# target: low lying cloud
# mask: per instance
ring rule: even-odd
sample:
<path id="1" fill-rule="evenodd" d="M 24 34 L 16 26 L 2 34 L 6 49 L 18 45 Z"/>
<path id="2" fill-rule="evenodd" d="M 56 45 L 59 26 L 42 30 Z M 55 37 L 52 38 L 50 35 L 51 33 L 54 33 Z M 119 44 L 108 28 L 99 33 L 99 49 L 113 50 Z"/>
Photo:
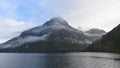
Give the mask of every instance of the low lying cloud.
<path id="1" fill-rule="evenodd" d="M 5 20 L 0 20 L 0 43 L 4 42 L 16 36 L 17 36 L 23 31 L 32 27 L 36 26 L 36 24 L 31 23 L 27 23 L 20 21 L 22 22 L 17 21 L 13 19 L 9 19 Z"/>

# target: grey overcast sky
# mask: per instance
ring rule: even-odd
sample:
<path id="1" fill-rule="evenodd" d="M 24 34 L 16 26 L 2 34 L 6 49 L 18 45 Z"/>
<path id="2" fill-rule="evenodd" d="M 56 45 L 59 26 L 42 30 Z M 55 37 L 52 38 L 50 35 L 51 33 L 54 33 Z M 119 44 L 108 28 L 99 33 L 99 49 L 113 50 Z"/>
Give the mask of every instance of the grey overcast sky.
<path id="1" fill-rule="evenodd" d="M 96 28 L 103 29 L 106 31 L 110 31 L 112 29 L 120 23 L 120 0 L 0 0 L 0 36 L 0 42 L 4 42 L 7 40 L 20 34 L 20 32 L 26 29 L 43 24 L 44 22 L 53 17 L 57 17 L 59 16 L 63 18 L 68 21 L 70 25 L 76 28 L 81 27 L 84 29 L 92 28 Z"/>

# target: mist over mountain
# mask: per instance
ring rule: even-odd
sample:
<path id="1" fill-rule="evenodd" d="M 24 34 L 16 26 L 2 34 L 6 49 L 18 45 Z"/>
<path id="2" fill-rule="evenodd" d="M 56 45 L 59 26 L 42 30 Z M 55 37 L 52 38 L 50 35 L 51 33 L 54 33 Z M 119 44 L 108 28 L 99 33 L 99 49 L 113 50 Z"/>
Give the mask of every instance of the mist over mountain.
<path id="1" fill-rule="evenodd" d="M 88 31 L 84 32 L 76 29 L 72 27 L 63 19 L 59 17 L 54 17 L 56 18 L 53 18 L 46 22 L 41 26 L 35 27 L 31 29 L 25 31 L 20 34 L 19 36 L 12 39 L 0 45 L 0 51 L 3 52 L 67 52 L 76 51 L 80 51 L 86 48 L 87 46 L 100 37 L 105 33 L 103 30 L 95 29 L 91 29 Z"/>
<path id="2" fill-rule="evenodd" d="M 117 26 L 112 30 L 108 33 L 98 40 L 96 41 L 87 48 L 86 47 L 86 51 L 93 51 L 106 52 L 114 52 L 118 53 L 116 52 L 120 53 L 120 24 Z"/>
<path id="3" fill-rule="evenodd" d="M 91 43 L 95 41 L 100 38 L 108 32 L 105 32 L 105 31 L 101 29 L 93 28 L 94 29 L 90 29 L 87 31 L 82 32 L 85 34 L 83 35 L 86 35 L 92 42 Z"/>
<path id="4" fill-rule="evenodd" d="M 77 30 L 78 29 L 75 29 L 68 24 L 64 19 L 57 17 L 51 19 L 41 26 L 36 27 L 29 30 L 27 30 L 21 33 L 21 35 L 10 40 L 1 45 L 0 46 L 0 50 L 4 52 L 54 52 L 71 51 L 78 50 L 80 51 L 85 48 L 87 43 L 86 44 L 85 39 L 87 39 L 87 35 L 86 37 L 82 32 Z"/>

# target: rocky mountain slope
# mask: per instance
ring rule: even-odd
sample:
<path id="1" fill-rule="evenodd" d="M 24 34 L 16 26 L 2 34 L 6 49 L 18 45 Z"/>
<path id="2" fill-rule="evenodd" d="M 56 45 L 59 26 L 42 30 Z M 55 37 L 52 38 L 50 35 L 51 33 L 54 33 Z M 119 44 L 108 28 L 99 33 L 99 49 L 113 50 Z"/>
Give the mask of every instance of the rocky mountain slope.
<path id="1" fill-rule="evenodd" d="M 105 35 L 100 39 L 95 42 L 88 47 L 87 47 L 85 51 L 92 51 L 105 52 L 115 52 L 120 53 L 120 24 L 111 31 Z"/>

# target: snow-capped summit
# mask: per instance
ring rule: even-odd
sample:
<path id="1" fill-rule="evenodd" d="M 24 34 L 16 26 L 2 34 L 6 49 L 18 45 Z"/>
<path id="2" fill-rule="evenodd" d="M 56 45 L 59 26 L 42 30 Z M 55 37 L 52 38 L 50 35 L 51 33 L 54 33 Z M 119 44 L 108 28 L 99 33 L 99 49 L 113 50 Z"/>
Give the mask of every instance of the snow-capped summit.
<path id="1" fill-rule="evenodd" d="M 29 30 L 27 30 L 21 33 L 21 36 L 30 35 L 41 35 L 41 33 L 47 32 L 51 33 L 53 31 L 58 31 L 63 29 L 69 31 L 76 31 L 76 29 L 75 29 L 69 25 L 67 21 L 59 17 L 53 17 L 55 18 L 51 18 L 50 20 L 46 22 L 41 26 L 35 27 Z M 79 32 L 80 32 L 80 31 L 79 30 Z"/>
<path id="2" fill-rule="evenodd" d="M 64 26 L 68 26 L 68 25 L 67 21 L 60 17 L 55 17 L 53 18 L 52 18 L 43 25 L 44 26 L 51 26 L 55 25 L 60 26 L 60 25 Z"/>
<path id="3" fill-rule="evenodd" d="M 66 22 L 67 21 L 60 17 L 56 17 L 49 19 L 52 21 L 62 22 Z"/>

